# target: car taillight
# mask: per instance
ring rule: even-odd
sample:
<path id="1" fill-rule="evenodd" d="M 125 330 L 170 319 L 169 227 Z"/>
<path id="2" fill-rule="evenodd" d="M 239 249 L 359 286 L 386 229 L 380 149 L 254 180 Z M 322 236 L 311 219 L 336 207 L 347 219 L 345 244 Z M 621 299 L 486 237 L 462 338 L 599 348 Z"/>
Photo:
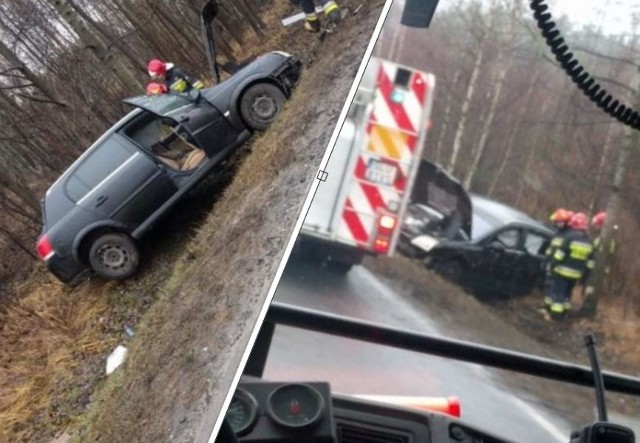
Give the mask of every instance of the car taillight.
<path id="1" fill-rule="evenodd" d="M 48 259 L 54 254 L 54 250 L 51 244 L 47 234 L 43 234 L 45 235 L 41 236 L 37 243 L 37 251 L 41 259 L 46 261 Z"/>

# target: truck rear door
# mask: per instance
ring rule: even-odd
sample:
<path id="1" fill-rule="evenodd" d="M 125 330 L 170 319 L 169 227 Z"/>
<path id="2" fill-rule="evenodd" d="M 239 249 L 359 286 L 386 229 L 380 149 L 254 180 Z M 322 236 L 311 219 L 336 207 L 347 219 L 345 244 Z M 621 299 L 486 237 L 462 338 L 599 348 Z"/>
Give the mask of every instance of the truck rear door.
<path id="1" fill-rule="evenodd" d="M 374 63 L 369 63 L 367 70 L 375 70 L 376 80 L 373 103 L 363 124 L 363 138 L 355 142 L 359 151 L 346 184 L 346 193 L 336 234 L 340 241 L 356 245 L 372 252 L 391 255 L 398 239 L 401 215 L 406 209 L 420 158 L 426 133 L 435 78 L 431 75 L 382 60 L 378 60 Z"/>

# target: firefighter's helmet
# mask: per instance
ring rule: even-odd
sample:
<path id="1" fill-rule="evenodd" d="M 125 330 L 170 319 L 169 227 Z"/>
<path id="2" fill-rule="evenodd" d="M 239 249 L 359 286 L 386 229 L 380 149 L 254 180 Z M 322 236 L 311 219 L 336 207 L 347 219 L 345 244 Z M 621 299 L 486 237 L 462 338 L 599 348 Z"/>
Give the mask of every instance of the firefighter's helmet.
<path id="1" fill-rule="evenodd" d="M 559 208 L 551 214 L 550 219 L 552 222 L 557 223 L 567 223 L 571 219 L 573 215 L 573 211 L 569 211 L 563 208 Z"/>
<path id="2" fill-rule="evenodd" d="M 598 213 L 592 218 L 592 225 L 596 228 L 601 230 L 606 220 L 606 212 L 602 211 Z"/>
<path id="3" fill-rule="evenodd" d="M 583 231 L 587 231 L 589 222 L 587 215 L 583 213 L 579 212 L 574 214 L 569 221 L 569 227 L 576 230 Z"/>
<path id="4" fill-rule="evenodd" d="M 146 90 L 147 95 L 152 95 L 163 94 L 168 92 L 168 88 L 165 84 L 154 82 L 152 82 L 147 85 Z"/>
<path id="5" fill-rule="evenodd" d="M 166 63 L 161 60 L 157 59 L 152 59 L 148 64 L 148 71 L 149 75 L 153 78 L 161 76 L 166 73 L 167 69 Z"/>

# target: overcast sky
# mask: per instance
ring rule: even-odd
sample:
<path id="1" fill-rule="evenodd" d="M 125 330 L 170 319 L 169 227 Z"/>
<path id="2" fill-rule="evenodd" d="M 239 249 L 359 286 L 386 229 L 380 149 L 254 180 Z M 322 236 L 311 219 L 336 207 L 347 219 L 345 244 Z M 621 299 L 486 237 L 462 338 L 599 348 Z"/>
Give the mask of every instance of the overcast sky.
<path id="1" fill-rule="evenodd" d="M 578 26 L 590 24 L 596 26 L 601 25 L 604 33 L 626 33 L 631 32 L 631 19 L 633 13 L 640 14 L 640 2 L 637 0 L 554 0 L 549 2 L 551 6 L 551 11 L 554 16 L 564 14 L 566 14 L 574 24 Z"/>

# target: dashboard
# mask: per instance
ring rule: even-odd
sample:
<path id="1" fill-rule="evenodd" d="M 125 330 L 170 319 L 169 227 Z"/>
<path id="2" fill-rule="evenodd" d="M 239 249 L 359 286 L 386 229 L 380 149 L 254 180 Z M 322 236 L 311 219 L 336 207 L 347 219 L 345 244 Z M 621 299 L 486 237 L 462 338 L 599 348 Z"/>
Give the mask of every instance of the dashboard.
<path id="1" fill-rule="evenodd" d="M 330 384 L 325 382 L 273 382 L 251 377 L 242 377 L 225 416 L 225 420 L 239 442 L 265 443 L 269 442 L 280 443 L 298 442 L 319 443 L 435 443 L 445 442 L 502 443 L 508 442 L 465 425 L 461 420 L 446 415 L 394 406 L 331 393 Z M 216 443 L 224 443 L 219 437 Z"/>

